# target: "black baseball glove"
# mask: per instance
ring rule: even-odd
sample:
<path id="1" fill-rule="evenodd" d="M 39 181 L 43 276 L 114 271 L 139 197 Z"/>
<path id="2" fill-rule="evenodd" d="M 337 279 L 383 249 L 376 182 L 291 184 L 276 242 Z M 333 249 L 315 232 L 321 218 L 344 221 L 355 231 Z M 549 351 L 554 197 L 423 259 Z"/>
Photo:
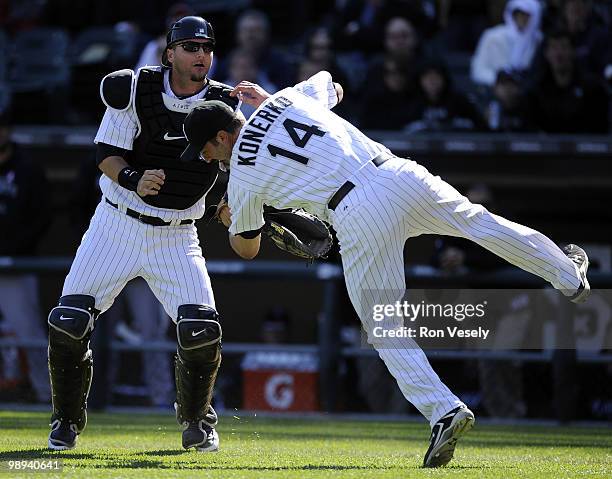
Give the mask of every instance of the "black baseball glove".
<path id="1" fill-rule="evenodd" d="M 326 224 L 318 218 L 300 209 L 285 209 L 279 210 L 264 204 L 264 225 L 262 229 L 262 234 L 268 237 L 278 248 L 298 257 L 313 261 L 324 257 L 329 251 L 333 243 L 333 238 Z M 220 222 L 218 215 L 218 205 L 211 205 L 206 210 L 203 219 L 207 225 L 214 219 Z M 227 192 L 223 197 L 222 202 L 227 202 Z"/>
<path id="2" fill-rule="evenodd" d="M 331 234 L 325 223 L 318 218 L 300 209 L 275 210 L 266 206 L 264 213 L 265 224 L 262 231 L 278 248 L 296 256 L 312 261 L 322 258 L 329 252 L 333 242 Z"/>

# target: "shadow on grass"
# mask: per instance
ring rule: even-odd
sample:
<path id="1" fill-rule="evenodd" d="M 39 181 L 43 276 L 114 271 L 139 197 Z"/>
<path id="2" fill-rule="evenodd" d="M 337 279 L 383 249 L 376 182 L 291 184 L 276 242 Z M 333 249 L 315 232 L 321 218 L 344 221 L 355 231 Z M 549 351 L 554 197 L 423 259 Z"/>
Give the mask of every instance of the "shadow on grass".
<path id="1" fill-rule="evenodd" d="M 56 459 L 61 457 L 61 453 L 55 451 L 51 451 L 45 448 L 38 448 L 34 449 L 25 449 L 12 451 L 8 451 L 0 452 L 0 461 L 13 460 L 40 459 L 42 458 L 47 459 Z"/>
<path id="2" fill-rule="evenodd" d="M 173 464 L 151 459 L 118 459 L 113 454 L 107 456 L 103 453 L 78 453 L 50 451 L 42 448 L 21 450 L 0 452 L 0 461 L 17 460 L 48 459 L 85 460 L 96 460 L 104 463 L 74 463 L 70 465 L 77 468 L 98 469 L 137 469 L 141 468 L 186 470 L 184 469 L 230 470 L 276 471 L 325 470 L 336 471 L 349 470 L 370 470 L 374 469 L 381 470 L 392 469 L 392 467 L 378 467 L 370 465 L 339 465 L 335 464 L 321 465 L 312 464 L 284 466 L 263 466 L 252 465 L 238 466 L 230 464 L 217 464 L 209 462 L 196 462 Z M 144 454 L 152 456 L 168 456 L 189 455 L 189 451 L 173 450 L 144 451 Z M 216 457 L 208 454 L 208 458 Z M 195 457 L 204 457 L 199 455 Z"/>
<path id="3" fill-rule="evenodd" d="M 330 464 L 332 465 L 314 465 L 268 466 L 264 466 L 250 465 L 238 466 L 230 464 L 223 464 L 205 463 L 197 462 L 191 463 L 171 464 L 150 460 L 136 460 L 128 462 L 114 463 L 110 462 L 104 465 L 96 464 L 89 464 L 86 468 L 105 469 L 125 469 L 144 468 L 161 469 L 184 470 L 199 470 L 254 471 L 295 471 L 326 470 L 333 471 L 356 470 L 385 470 L 394 469 L 389 467 L 363 466 L 356 465 L 352 466 Z"/>
<path id="4" fill-rule="evenodd" d="M 41 448 L 0 452 L 0 461 L 17 460 L 48 459 L 62 459 L 72 461 L 86 460 L 99 462 L 71 463 L 71 467 L 94 469 L 137 469 L 141 468 L 187 470 L 209 470 L 282 471 L 302 471 L 319 470 L 323 471 L 366 470 L 383 470 L 396 469 L 396 467 L 365 465 L 313 464 L 278 466 L 239 465 L 197 461 L 172 464 L 160 460 L 136 458 L 132 460 L 128 457 L 121 459 L 110 453 L 108 455 L 103 452 L 89 453 L 80 453 L 52 451 Z M 206 457 L 213 461 L 216 455 L 208 455 L 204 456 L 187 451 L 179 450 L 155 450 L 139 452 L 148 456 L 178 456 L 183 455 L 189 458 L 196 458 Z M 415 465 L 415 469 L 420 468 Z"/>
<path id="5" fill-rule="evenodd" d="M 185 450 L 179 449 L 175 449 L 177 450 L 159 450 L 147 451 L 143 451 L 142 454 L 149 456 L 176 456 L 186 454 L 190 452 Z"/>
<path id="6" fill-rule="evenodd" d="M 44 448 L 36 448 L 34 449 L 23 449 L 11 451 L 6 451 L 0 452 L 0 461 L 13 460 L 49 459 L 67 459 L 71 460 L 75 459 L 85 459 L 89 460 L 98 459 L 105 460 L 108 456 L 109 460 L 116 457 L 112 453 L 96 452 L 88 453 L 84 452 L 60 451 L 54 451 Z"/>

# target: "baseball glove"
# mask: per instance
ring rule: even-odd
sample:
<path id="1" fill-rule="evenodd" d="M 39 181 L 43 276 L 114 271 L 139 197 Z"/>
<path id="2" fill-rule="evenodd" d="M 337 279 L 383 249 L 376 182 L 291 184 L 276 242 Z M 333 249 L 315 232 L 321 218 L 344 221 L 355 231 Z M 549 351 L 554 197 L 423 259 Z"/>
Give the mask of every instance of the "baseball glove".
<path id="1" fill-rule="evenodd" d="M 316 217 L 300 209 L 284 210 L 277 210 L 266 207 L 264 214 L 265 224 L 262 231 L 278 248 L 298 257 L 312 261 L 324 257 L 329 251 L 333 242 L 331 234 L 325 223 Z"/>

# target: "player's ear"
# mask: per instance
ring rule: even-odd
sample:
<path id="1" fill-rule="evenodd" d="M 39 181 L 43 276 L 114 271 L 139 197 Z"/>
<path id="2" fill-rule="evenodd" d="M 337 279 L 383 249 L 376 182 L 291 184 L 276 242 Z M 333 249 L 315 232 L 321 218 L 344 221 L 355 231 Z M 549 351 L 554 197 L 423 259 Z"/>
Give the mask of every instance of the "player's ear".
<path id="1" fill-rule="evenodd" d="M 168 48 L 166 49 L 167 59 L 169 63 L 172 63 L 173 59 L 175 53 L 174 48 Z"/>
<path id="2" fill-rule="evenodd" d="M 219 130 L 221 131 L 217 132 L 216 139 L 219 142 L 223 144 L 225 144 L 229 141 L 230 137 L 230 134 L 227 132 L 223 130 Z"/>

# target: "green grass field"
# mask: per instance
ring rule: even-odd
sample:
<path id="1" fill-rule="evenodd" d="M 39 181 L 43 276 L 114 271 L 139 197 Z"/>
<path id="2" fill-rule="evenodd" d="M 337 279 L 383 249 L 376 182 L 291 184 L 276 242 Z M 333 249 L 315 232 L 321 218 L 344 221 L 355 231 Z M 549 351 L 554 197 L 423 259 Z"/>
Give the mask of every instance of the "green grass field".
<path id="1" fill-rule="evenodd" d="M 62 477 L 95 478 L 99 477 L 180 478 L 195 477 L 246 478 L 383 478 L 426 477 L 527 478 L 612 477 L 612 429 L 523 426 L 487 426 L 478 424 L 459 444 L 454 459 L 447 467 L 434 470 L 420 468 L 422 457 L 428 445 L 428 426 L 424 423 L 374 422 L 309 419 L 298 420 L 264 419 L 256 417 L 222 417 L 219 429 L 222 450 L 215 454 L 188 453 L 180 448 L 180 431 L 172 415 L 90 414 L 88 428 L 81 436 L 76 450 L 53 453 L 46 450 L 48 413 L 1 411 L 0 416 L 0 459 L 5 470 L 8 461 L 63 458 L 64 468 L 61 473 L 0 474 L 0 477 Z"/>

